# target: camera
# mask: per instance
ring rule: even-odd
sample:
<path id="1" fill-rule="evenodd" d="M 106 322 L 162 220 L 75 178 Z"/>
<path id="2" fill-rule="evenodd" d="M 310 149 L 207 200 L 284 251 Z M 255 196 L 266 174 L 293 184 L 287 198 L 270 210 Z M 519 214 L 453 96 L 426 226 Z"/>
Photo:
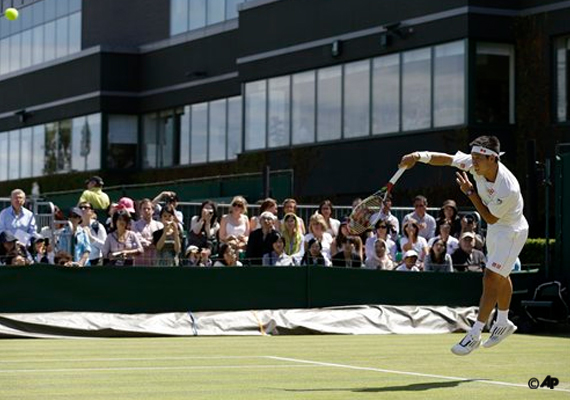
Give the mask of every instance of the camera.
<path id="1" fill-rule="evenodd" d="M 475 219 L 473 215 L 466 215 L 465 218 L 467 223 L 474 223 Z"/>

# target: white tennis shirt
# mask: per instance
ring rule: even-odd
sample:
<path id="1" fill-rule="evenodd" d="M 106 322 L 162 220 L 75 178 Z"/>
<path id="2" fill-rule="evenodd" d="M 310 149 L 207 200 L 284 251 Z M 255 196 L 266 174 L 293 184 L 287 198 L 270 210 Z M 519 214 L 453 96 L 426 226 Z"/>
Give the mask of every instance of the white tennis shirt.
<path id="1" fill-rule="evenodd" d="M 498 218 L 497 223 L 488 226 L 493 229 L 506 228 L 516 231 L 520 231 L 528 229 L 528 224 L 523 214 L 524 202 L 522 197 L 519 183 L 515 176 L 499 161 L 499 168 L 495 182 L 488 182 L 485 177 L 476 173 L 474 169 L 471 155 L 458 151 L 453 157 L 452 166 L 471 173 L 476 183 L 477 191 L 483 203 L 489 210 L 491 214 Z"/>

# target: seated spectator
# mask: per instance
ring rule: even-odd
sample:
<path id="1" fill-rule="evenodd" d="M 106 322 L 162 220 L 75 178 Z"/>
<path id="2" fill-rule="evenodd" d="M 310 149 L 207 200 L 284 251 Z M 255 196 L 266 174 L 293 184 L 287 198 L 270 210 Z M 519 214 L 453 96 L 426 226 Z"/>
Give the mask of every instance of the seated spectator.
<path id="1" fill-rule="evenodd" d="M 267 198 L 260 202 L 259 215 L 267 211 L 271 212 L 277 218 L 277 201 L 271 198 Z M 261 228 L 261 224 L 259 221 L 259 217 L 253 216 L 250 220 L 250 232 L 254 231 Z"/>
<path id="2" fill-rule="evenodd" d="M 71 254 L 62 250 L 59 251 L 54 254 L 54 263 L 55 265 L 64 266 L 71 266 L 72 262 L 72 258 Z"/>
<path id="3" fill-rule="evenodd" d="M 19 255 L 15 255 L 10 261 L 10 262 L 11 263 L 6 265 L 13 266 L 23 266 L 30 265 L 30 260 L 23 256 Z"/>
<path id="4" fill-rule="evenodd" d="M 143 247 L 144 251 L 142 254 L 135 255 L 134 261 L 134 265 L 145 266 L 154 266 L 156 262 L 156 247 L 153 240 L 153 234 L 164 227 L 162 223 L 153 219 L 153 205 L 150 199 L 144 199 L 140 201 L 139 206 L 140 218 L 132 224 L 132 229 L 138 236 L 140 242 Z"/>
<path id="5" fill-rule="evenodd" d="M 393 229 L 392 225 L 386 220 L 381 219 L 376 223 L 375 228 L 375 235 L 368 238 L 365 243 L 365 251 L 367 259 L 369 254 L 375 254 L 374 247 L 376 244 L 377 239 L 382 239 L 384 243 L 387 248 L 387 254 L 392 260 L 396 260 L 397 247 L 396 243 L 391 239 L 391 235 L 389 234 Z"/>
<path id="6" fill-rule="evenodd" d="M 110 200 L 108 195 L 104 193 L 102 188 L 104 184 L 103 179 L 98 176 L 93 176 L 85 182 L 87 188 L 82 194 L 77 204 L 83 203 L 87 203 L 91 204 L 94 208 L 99 210 L 103 210 L 107 209 L 110 205 Z"/>
<path id="7" fill-rule="evenodd" d="M 386 232 L 390 235 L 390 239 L 395 243 L 397 242 L 400 229 L 398 218 L 394 216 L 391 212 L 392 202 L 392 194 L 388 193 L 380 211 L 372 216 L 371 221 L 377 221 L 375 225 L 382 221 L 386 222 L 391 228 Z"/>
<path id="8" fill-rule="evenodd" d="M 199 248 L 203 248 L 207 247 L 215 249 L 217 248 L 217 236 L 220 226 L 218 221 L 217 204 L 210 200 L 207 200 L 202 203 L 199 215 L 196 215 L 191 218 L 190 229 L 188 235 L 188 244 L 193 245 Z"/>
<path id="9" fill-rule="evenodd" d="M 323 216 L 325 221 L 326 227 L 326 232 L 330 234 L 333 238 L 337 236 L 340 225 L 340 221 L 332 217 L 333 210 L 334 211 L 332 202 L 329 200 L 325 200 L 319 204 L 318 213 Z"/>
<path id="10" fill-rule="evenodd" d="M 180 261 L 180 265 L 183 266 L 199 266 L 200 258 L 200 250 L 197 246 L 193 245 L 190 245 L 186 250 L 184 256 Z"/>
<path id="11" fill-rule="evenodd" d="M 283 215 L 291 214 L 295 215 L 299 229 L 298 229 L 301 234 L 305 236 L 306 232 L 305 225 L 303 219 L 297 216 L 297 203 L 295 199 L 291 198 L 284 199 L 283 206 Z M 281 227 L 284 221 L 280 221 L 277 225 L 277 229 L 281 231 Z"/>
<path id="12" fill-rule="evenodd" d="M 279 234 L 274 227 L 274 222 L 276 219 L 275 215 L 269 211 L 265 211 L 260 216 L 261 229 L 259 229 L 251 233 L 249 237 L 246 253 L 246 258 L 251 265 L 261 265 L 263 256 L 268 253 L 270 253 L 273 249 L 272 245 Z"/>
<path id="13" fill-rule="evenodd" d="M 450 255 L 454 253 L 459 246 L 459 241 L 454 237 L 450 235 L 451 230 L 451 226 L 448 222 L 443 222 L 439 227 L 439 235 L 433 238 L 428 241 L 428 247 L 433 247 L 434 242 L 439 239 L 446 243 L 446 253 Z"/>
<path id="14" fill-rule="evenodd" d="M 426 239 L 419 235 L 420 228 L 417 222 L 413 219 L 408 219 L 403 227 L 404 232 L 404 236 L 400 240 L 400 246 L 403 252 L 407 252 L 409 250 L 414 250 L 418 255 L 420 263 L 421 263 L 427 254 L 428 254 L 429 250 Z"/>
<path id="15" fill-rule="evenodd" d="M 311 239 L 316 238 L 321 245 L 323 255 L 327 261 L 327 265 L 330 261 L 331 257 L 331 245 L 333 242 L 333 238 L 330 234 L 326 232 L 327 227 L 323 216 L 319 214 L 313 214 L 310 219 L 309 226 L 309 233 L 306 234 L 304 238 L 304 243 L 303 254 L 307 251 L 309 246 L 308 244 Z"/>
<path id="16" fill-rule="evenodd" d="M 28 258 L 28 254 L 24 246 L 20 243 L 18 241 L 14 234 L 8 231 L 3 231 L 0 235 L 0 265 L 12 265 L 13 259 L 16 257 L 21 257 Z"/>
<path id="17" fill-rule="evenodd" d="M 428 205 L 428 200 L 423 196 L 419 195 L 414 198 L 414 206 L 415 212 L 405 215 L 402 221 L 402 234 L 405 234 L 404 228 L 409 219 L 414 219 L 419 227 L 419 231 L 418 236 L 420 236 L 427 240 L 435 236 L 436 222 L 434 218 L 426 212 Z"/>
<path id="18" fill-rule="evenodd" d="M 418 262 L 418 253 L 414 250 L 409 250 L 404 253 L 403 258 L 403 262 L 394 270 L 398 271 L 411 272 L 416 272 L 420 271 L 420 266 Z"/>
<path id="19" fill-rule="evenodd" d="M 429 251 L 429 252 L 424 261 L 424 271 L 445 272 L 453 272 L 453 265 L 451 255 L 446 252 L 446 243 L 441 239 L 436 239 L 433 244 Z"/>
<path id="20" fill-rule="evenodd" d="M 484 269 L 486 261 L 485 255 L 481 251 L 474 248 L 475 236 L 474 232 L 464 232 L 459 242 L 460 246 L 452 255 L 452 260 L 455 271 L 473 271 L 478 272 Z"/>
<path id="21" fill-rule="evenodd" d="M 72 256 L 73 266 L 81 267 L 90 265 L 89 261 L 89 257 L 92 250 L 88 235 L 81 226 L 82 221 L 84 217 L 83 212 L 80 208 L 75 207 L 70 210 L 69 217 L 70 224 L 65 227 L 60 236 L 59 243 L 59 248 L 71 254 Z"/>
<path id="22" fill-rule="evenodd" d="M 321 242 L 317 239 L 313 237 L 308 242 L 308 249 L 304 254 L 302 259 L 300 265 L 305 266 L 327 266 L 331 264 L 324 256 L 322 250 L 323 248 Z"/>
<path id="23" fill-rule="evenodd" d="M 247 211 L 247 201 L 241 196 L 237 196 L 232 199 L 230 212 L 222 217 L 220 224 L 219 239 L 221 243 L 228 243 L 237 248 L 238 251 L 245 251 L 248 241 L 250 233 L 249 220 L 246 215 Z"/>
<path id="24" fill-rule="evenodd" d="M 118 211 L 113 214 L 113 225 L 116 229 L 108 235 L 102 250 L 103 262 L 104 265 L 115 265 L 113 266 L 133 265 L 135 256 L 144 252 L 143 248 L 136 233 L 128 229 L 131 221 L 130 214 L 125 211 Z"/>
<path id="25" fill-rule="evenodd" d="M 466 232 L 470 232 L 474 234 L 475 240 L 474 247 L 479 250 L 483 251 L 485 243 L 484 239 L 481 235 L 477 233 L 478 229 L 477 224 L 477 219 L 475 215 L 471 214 L 466 214 L 461 220 L 461 233 L 460 237 Z"/>
<path id="26" fill-rule="evenodd" d="M 274 238 L 272 245 L 273 250 L 269 253 L 263 255 L 262 265 L 267 266 L 294 266 L 295 264 L 293 258 L 285 253 L 285 240 L 282 235 L 277 234 Z"/>
<path id="27" fill-rule="evenodd" d="M 238 253 L 232 245 L 228 243 L 224 243 L 220 245 L 219 252 L 219 259 L 214 263 L 213 267 L 226 266 L 244 266 L 238 259 Z"/>
<path id="28" fill-rule="evenodd" d="M 37 263 L 48 264 L 50 263 L 48 255 L 47 247 L 45 243 L 46 239 L 40 234 L 35 234 L 31 240 L 31 244 L 29 248 L 30 260 L 33 263 Z"/>
<path id="29" fill-rule="evenodd" d="M 458 214 L 457 206 L 455 201 L 451 199 L 447 199 L 443 204 L 439 212 L 438 217 L 436 220 L 436 230 L 435 234 L 440 236 L 440 226 L 443 224 L 449 224 L 451 229 L 449 234 L 453 237 L 458 238 L 461 232 L 461 219 Z"/>
<path id="30" fill-rule="evenodd" d="M 156 247 L 156 265 L 161 266 L 179 266 L 179 254 L 181 250 L 181 235 L 179 225 L 175 218 L 173 206 L 166 205 L 161 209 L 160 216 L 163 228 L 153 233 L 153 242 Z"/>
<path id="31" fill-rule="evenodd" d="M 298 254 L 302 254 L 303 244 L 303 235 L 300 229 L 298 222 L 298 217 L 293 213 L 289 213 L 285 215 L 285 216 L 281 225 L 281 233 L 285 243 L 285 253 L 290 256 L 291 256 L 300 261 L 301 256 Z"/>
<path id="32" fill-rule="evenodd" d="M 362 260 L 359 255 L 361 251 L 362 246 L 362 242 L 359 236 L 347 236 L 344 240 L 343 246 L 341 251 L 335 254 L 332 258 L 332 265 L 336 267 L 340 267 L 359 268 L 362 266 Z"/>
<path id="33" fill-rule="evenodd" d="M 96 265 L 102 265 L 102 255 L 101 251 L 106 240 L 107 234 L 105 228 L 97 219 L 96 213 L 90 204 L 82 202 L 78 207 L 83 213 L 81 227 L 87 236 L 91 247 L 91 251 L 89 257 L 89 264 L 93 266 Z"/>
<path id="34" fill-rule="evenodd" d="M 387 245 L 385 240 L 380 238 L 376 238 L 374 242 L 374 246 L 372 251 L 366 251 L 367 257 L 365 263 L 365 268 L 369 269 L 388 270 L 392 270 L 395 265 L 394 261 L 389 257 L 388 252 Z"/>

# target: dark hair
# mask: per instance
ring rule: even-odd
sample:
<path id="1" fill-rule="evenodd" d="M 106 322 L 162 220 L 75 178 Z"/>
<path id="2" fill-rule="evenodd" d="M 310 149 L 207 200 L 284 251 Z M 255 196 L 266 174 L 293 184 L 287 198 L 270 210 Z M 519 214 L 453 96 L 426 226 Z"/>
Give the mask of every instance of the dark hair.
<path id="1" fill-rule="evenodd" d="M 308 247 L 306 248 L 310 249 L 315 242 L 318 243 L 320 251 L 321 249 L 322 251 L 322 246 L 321 242 L 317 239 L 315 238 L 311 238 L 308 243 Z"/>
<path id="2" fill-rule="evenodd" d="M 413 202 L 415 205 L 415 202 L 420 201 L 426 206 L 428 205 L 428 201 L 426 197 L 422 195 L 416 195 Z"/>
<path id="3" fill-rule="evenodd" d="M 387 230 L 387 234 L 391 234 L 393 232 L 394 228 L 394 226 L 387 220 L 379 219 L 376 223 L 374 228 L 376 229 L 374 230 L 378 230 L 381 225 L 383 224 L 386 226 Z"/>
<path id="4" fill-rule="evenodd" d="M 437 263 L 439 264 L 444 263 L 447 250 L 446 247 L 447 246 L 446 242 L 439 238 L 438 237 L 433 243 L 429 250 L 429 254 L 432 262 Z M 434 248 L 436 244 L 436 243 L 441 242 L 443 245 L 444 249 L 443 253 L 438 255 L 434 252 Z"/>
<path id="5" fill-rule="evenodd" d="M 207 204 L 211 206 L 213 210 L 211 222 L 212 226 L 215 222 L 217 222 L 218 215 L 217 212 L 217 205 L 214 201 L 210 200 L 206 200 L 201 204 L 200 211 L 201 212 Z M 202 229 L 205 229 L 205 225 L 204 225 Z M 200 217 L 199 215 L 198 219 Z"/>
<path id="6" fill-rule="evenodd" d="M 113 225 L 116 231 L 117 223 L 118 219 L 123 219 L 127 224 L 128 225 L 131 221 L 131 216 L 129 212 L 125 210 L 119 210 L 114 213 L 112 219 Z"/>
<path id="7" fill-rule="evenodd" d="M 500 154 L 500 143 L 499 139 L 495 136 L 488 136 L 484 135 L 486 136 L 480 136 L 470 143 L 470 146 L 479 146 L 493 151 L 498 154 Z M 499 158 L 500 157 L 497 157 L 497 162 Z M 486 156 L 489 157 L 491 156 Z"/>
<path id="8" fill-rule="evenodd" d="M 160 214 L 161 219 L 162 217 L 162 216 L 166 214 L 175 215 L 174 208 L 170 205 L 166 205 L 161 209 Z"/>
<path id="9" fill-rule="evenodd" d="M 259 213 L 260 214 L 272 207 L 274 206 L 277 207 L 277 201 L 271 198 L 267 198 L 263 200 L 262 200 L 260 204 Z"/>
<path id="10" fill-rule="evenodd" d="M 415 230 L 416 240 L 419 236 L 419 226 L 416 220 L 410 218 L 405 224 L 403 227 L 403 232 L 406 238 L 409 238 L 408 233 L 406 229 L 407 225 L 412 225 L 414 228 Z"/>
<path id="11" fill-rule="evenodd" d="M 334 209 L 333 205 L 331 201 L 327 199 L 327 200 L 322 201 L 319 206 L 318 210 L 319 214 L 323 215 L 322 214 L 322 209 L 324 206 L 328 206 L 331 210 L 331 214 L 334 210 Z"/>

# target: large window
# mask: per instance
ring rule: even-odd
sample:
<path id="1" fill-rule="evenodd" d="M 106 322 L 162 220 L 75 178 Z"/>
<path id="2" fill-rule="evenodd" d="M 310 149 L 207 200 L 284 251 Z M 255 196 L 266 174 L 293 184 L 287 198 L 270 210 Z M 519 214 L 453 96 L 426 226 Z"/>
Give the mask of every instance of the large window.
<path id="1" fill-rule="evenodd" d="M 564 122 L 570 120 L 570 104 L 569 100 L 570 90 L 570 58 L 570 36 L 559 38 L 556 42 L 556 93 L 557 115 L 557 122 Z"/>
<path id="2" fill-rule="evenodd" d="M 373 81 L 372 85 L 373 97 L 373 133 L 378 134 L 396 132 L 400 131 L 400 54 L 396 54 L 376 58 L 373 61 Z"/>
<path id="3" fill-rule="evenodd" d="M 170 32 L 171 36 L 197 29 L 225 21 L 230 19 L 237 18 L 239 4 L 247 0 L 170 0 L 170 9 L 171 13 L 170 20 Z"/>
<path id="4" fill-rule="evenodd" d="M 261 149 L 266 147 L 266 125 L 267 115 L 266 111 L 267 91 L 267 82 L 264 80 L 246 84 L 245 89 L 245 150 Z"/>
<path id="5" fill-rule="evenodd" d="M 292 144 L 298 144 L 310 143 L 315 141 L 315 71 L 310 71 L 292 75 Z"/>
<path id="6" fill-rule="evenodd" d="M 108 131 L 107 164 L 107 168 L 114 169 L 125 169 L 136 167 L 138 148 L 138 117 L 135 115 L 108 115 Z M 85 128 L 81 128 L 82 133 Z"/>
<path id="7" fill-rule="evenodd" d="M 333 66 L 335 67 L 324 68 L 317 71 L 317 141 L 324 141 L 340 139 L 342 131 L 342 66 Z"/>
<path id="8" fill-rule="evenodd" d="M 268 116 L 268 147 L 277 147 L 289 145 L 290 129 L 290 76 L 275 78 L 269 80 Z"/>
<path id="9" fill-rule="evenodd" d="M 478 43 L 476 53 L 475 90 L 475 121 L 479 123 L 486 123 L 497 124 L 514 123 L 514 50 L 513 46 L 505 44 L 483 43 Z"/>
<path id="10" fill-rule="evenodd" d="M 351 63 L 345 65 L 344 90 L 344 138 L 350 138 L 369 135 L 370 117 L 370 59 L 362 61 Z"/>
<path id="11" fill-rule="evenodd" d="M 437 127 L 462 124 L 465 119 L 465 48 L 464 42 L 455 42 L 434 47 L 434 126 Z"/>
<path id="12" fill-rule="evenodd" d="M 143 144 L 143 166 L 147 168 L 157 168 L 173 166 L 175 163 L 175 130 L 177 115 L 174 111 L 170 110 L 157 113 L 148 114 L 143 117 L 143 133 L 144 137 Z"/>
<path id="13" fill-rule="evenodd" d="M 19 8 L 20 16 L 16 21 L 9 21 L 4 18 L 0 18 L 0 75 L 16 71 L 20 69 L 65 56 L 81 50 L 81 0 L 42 0 Z"/>
<path id="14" fill-rule="evenodd" d="M 407 131 L 414 130 L 426 129 L 431 127 L 431 48 L 426 48 L 405 52 L 402 54 L 402 118 L 403 130 Z"/>

